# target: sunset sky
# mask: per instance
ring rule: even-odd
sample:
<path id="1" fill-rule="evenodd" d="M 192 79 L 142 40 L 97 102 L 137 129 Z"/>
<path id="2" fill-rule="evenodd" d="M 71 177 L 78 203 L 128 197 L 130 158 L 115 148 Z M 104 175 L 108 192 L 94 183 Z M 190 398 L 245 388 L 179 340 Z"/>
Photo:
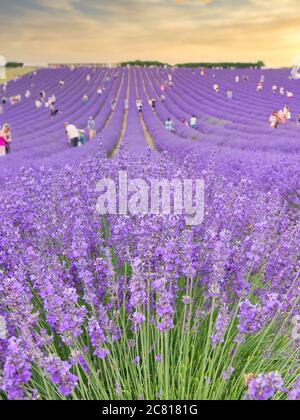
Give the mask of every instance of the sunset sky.
<path id="1" fill-rule="evenodd" d="M 1 0 L 0 11 L 0 54 L 11 60 L 23 61 L 27 64 L 45 64 L 49 62 L 116 62 L 132 59 L 156 59 L 174 64 L 180 62 L 203 61 L 250 61 L 265 60 L 268 66 L 290 65 L 294 56 L 300 54 L 300 15 L 299 0 Z"/>

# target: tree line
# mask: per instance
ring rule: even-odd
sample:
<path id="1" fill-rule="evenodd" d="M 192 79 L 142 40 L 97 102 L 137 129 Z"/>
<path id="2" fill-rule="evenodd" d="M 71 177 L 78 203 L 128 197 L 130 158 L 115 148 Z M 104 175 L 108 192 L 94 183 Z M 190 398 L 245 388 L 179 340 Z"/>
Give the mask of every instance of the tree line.
<path id="1" fill-rule="evenodd" d="M 262 61 L 258 61 L 256 62 L 247 62 L 249 63 L 241 62 L 205 62 L 189 63 L 185 63 L 177 64 L 176 67 L 200 68 L 222 68 L 226 69 L 231 68 L 260 68 L 265 67 L 265 63 Z M 171 65 L 157 61 L 148 61 L 136 60 L 134 61 L 121 62 L 121 66 L 125 67 L 129 65 L 133 66 L 137 66 L 150 67 L 150 66 L 163 67 L 167 66 L 172 67 Z"/>
<path id="2" fill-rule="evenodd" d="M 189 63 L 177 64 L 177 67 L 199 68 L 222 68 L 226 69 L 231 68 L 255 68 L 260 68 L 265 67 L 265 63 L 262 61 L 259 61 L 255 62 L 247 62 L 249 63 L 241 62 L 227 62 L 211 63 L 207 62 L 197 63 Z"/>
<path id="3" fill-rule="evenodd" d="M 7 62 L 6 65 L 7 68 L 16 68 L 23 67 L 24 65 L 24 63 L 16 62 Z"/>

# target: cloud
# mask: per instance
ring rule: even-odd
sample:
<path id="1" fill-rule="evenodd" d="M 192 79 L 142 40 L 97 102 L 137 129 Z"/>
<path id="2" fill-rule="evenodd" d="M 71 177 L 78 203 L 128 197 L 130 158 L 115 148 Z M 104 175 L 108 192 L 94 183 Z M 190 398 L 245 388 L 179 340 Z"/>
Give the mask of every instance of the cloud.
<path id="1" fill-rule="evenodd" d="M 128 59 L 158 59 L 174 63 L 182 61 L 203 60 L 240 60 L 245 61 L 263 59 L 274 65 L 289 64 L 293 56 L 299 53 L 298 46 L 298 29 L 300 18 L 297 0 L 210 0 L 50 0 L 1 0 L 1 11 L 0 20 L 1 28 L 0 41 L 1 49 L 0 53 L 10 59 L 20 59 L 33 63 L 57 61 L 108 61 L 115 62 Z"/>

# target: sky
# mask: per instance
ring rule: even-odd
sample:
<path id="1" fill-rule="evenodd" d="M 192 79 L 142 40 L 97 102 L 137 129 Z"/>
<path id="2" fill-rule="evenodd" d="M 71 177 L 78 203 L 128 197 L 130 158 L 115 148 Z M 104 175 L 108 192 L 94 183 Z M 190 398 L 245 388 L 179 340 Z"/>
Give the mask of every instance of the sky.
<path id="1" fill-rule="evenodd" d="M 21 61 L 29 65 L 45 64 L 56 62 L 95 62 L 116 63 L 121 61 L 138 59 L 147 60 L 158 60 L 172 64 L 198 61 L 251 61 L 264 60 L 268 66 L 290 66 L 294 56 L 300 55 L 300 15 L 299 0 L 0 0 L 0 54 L 8 60 Z"/>

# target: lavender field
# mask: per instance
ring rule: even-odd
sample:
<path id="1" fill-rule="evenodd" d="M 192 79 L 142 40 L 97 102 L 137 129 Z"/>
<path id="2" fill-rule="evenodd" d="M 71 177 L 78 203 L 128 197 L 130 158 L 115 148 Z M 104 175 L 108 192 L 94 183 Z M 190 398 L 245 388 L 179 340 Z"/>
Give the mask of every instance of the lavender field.
<path id="1" fill-rule="evenodd" d="M 9 123 L 12 129 L 11 153 L 0 158 L 0 210 L 2 217 L 0 228 L 0 399 L 85 400 L 300 400 L 300 250 L 300 125 L 296 122 L 300 108 L 300 80 L 291 80 L 289 70 L 207 70 L 202 76 L 199 70 L 131 67 L 119 68 L 60 67 L 41 69 L 9 83 L 6 90 L 0 84 L 0 98 L 22 95 L 22 101 L 16 105 L 4 104 L 0 124 Z M 130 179 L 203 179 L 205 186 L 205 210 L 203 224 L 188 226 L 183 215 L 110 214 L 102 216 L 96 211 L 98 197 L 97 184 L 103 178 L 118 180 L 119 171 L 126 171 Z M 95 118 L 98 136 L 73 150 L 67 142 L 64 125 L 66 121 L 84 129 L 90 116 Z M 34 104 L 41 90 L 56 97 L 61 114 L 51 119 L 47 108 L 36 109 Z M 269 127 L 269 117 L 272 112 L 283 108 L 287 103 L 292 111 L 292 119 L 275 130 Z M 294 93 L 292 99 L 271 90 L 274 84 Z M 175 132 L 166 131 L 165 120 L 172 118 Z M 186 124 L 193 115 L 198 119 L 196 129 Z M 257 92 L 257 84 L 263 74 L 265 79 L 262 92 Z M 143 101 L 143 110 L 139 114 L 136 104 L 137 97 Z M 227 99 L 227 90 L 233 90 L 233 99 Z M 88 95 L 89 101 L 83 105 L 82 95 Z M 152 98 L 157 102 L 153 110 L 149 103 Z M 31 97 L 24 97 L 26 90 L 31 90 Z M 218 94 L 212 87 L 218 83 Z"/>

